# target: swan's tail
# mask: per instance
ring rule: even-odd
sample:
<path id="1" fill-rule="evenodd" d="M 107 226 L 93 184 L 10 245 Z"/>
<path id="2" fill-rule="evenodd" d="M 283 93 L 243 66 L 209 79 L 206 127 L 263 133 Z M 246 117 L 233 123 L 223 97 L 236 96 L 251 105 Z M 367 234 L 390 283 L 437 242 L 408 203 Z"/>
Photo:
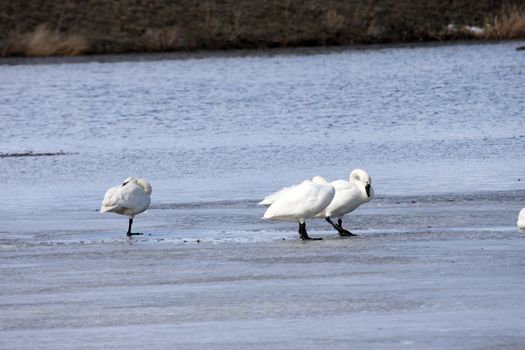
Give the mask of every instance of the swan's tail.
<path id="1" fill-rule="evenodd" d="M 102 205 L 100 209 L 100 213 L 110 212 L 114 211 L 114 210 L 119 207 L 117 205 L 109 206 Z"/>

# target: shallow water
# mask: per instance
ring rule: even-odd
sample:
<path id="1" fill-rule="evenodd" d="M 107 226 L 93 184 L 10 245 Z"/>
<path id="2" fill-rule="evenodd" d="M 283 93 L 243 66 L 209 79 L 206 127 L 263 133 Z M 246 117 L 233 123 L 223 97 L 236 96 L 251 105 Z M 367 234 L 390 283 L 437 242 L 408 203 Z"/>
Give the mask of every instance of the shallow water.
<path id="1" fill-rule="evenodd" d="M 512 42 L 486 45 L 453 45 L 414 47 L 374 47 L 365 50 L 323 49 L 273 51 L 269 53 L 201 55 L 120 56 L 0 62 L 0 277 L 0 347 L 24 349 L 28 337 L 44 348 L 174 347 L 191 348 L 346 348 L 349 343 L 364 349 L 390 349 L 523 348 L 525 236 L 515 231 L 518 210 L 525 205 L 525 57 Z M 309 234 L 326 238 L 317 245 L 305 245 L 297 239 L 296 223 L 259 221 L 264 211 L 255 204 L 266 194 L 318 174 L 331 180 L 345 177 L 357 166 L 370 172 L 377 197 L 344 220 L 359 237 L 342 240 L 321 221 L 308 223 Z M 130 175 L 148 179 L 153 186 L 152 207 L 135 219 L 134 228 L 147 234 L 128 242 L 124 236 L 128 220 L 114 215 L 97 212 L 105 190 Z"/>

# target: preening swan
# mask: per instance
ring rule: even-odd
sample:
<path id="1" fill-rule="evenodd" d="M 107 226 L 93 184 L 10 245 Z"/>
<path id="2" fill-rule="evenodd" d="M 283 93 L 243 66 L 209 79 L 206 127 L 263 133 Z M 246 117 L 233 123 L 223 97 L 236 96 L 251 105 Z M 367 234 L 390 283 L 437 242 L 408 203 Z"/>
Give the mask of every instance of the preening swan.
<path id="1" fill-rule="evenodd" d="M 519 229 L 524 230 L 525 230 L 525 208 L 522 208 L 520 212 L 518 218 L 517 225 Z"/>
<path id="2" fill-rule="evenodd" d="M 131 230 L 134 216 L 143 212 L 149 207 L 151 201 L 150 197 L 152 189 L 149 183 L 144 180 L 131 177 L 127 177 L 120 186 L 116 186 L 109 189 L 106 191 L 100 210 L 101 213 L 108 212 L 112 212 L 123 215 L 127 215 L 129 218 L 129 224 L 127 234 L 128 236 L 135 235 L 140 235 L 140 233 L 132 233 Z"/>
<path id="3" fill-rule="evenodd" d="M 366 171 L 360 169 L 356 169 L 351 172 L 349 179 L 351 181 L 341 180 L 330 182 L 335 189 L 335 195 L 330 204 L 322 211 L 315 216 L 318 218 L 325 218 L 338 232 L 342 236 L 348 236 L 355 235 L 342 227 L 342 220 L 345 215 L 351 212 L 364 203 L 368 202 L 373 198 L 374 192 L 371 183 L 371 178 Z M 332 221 L 333 218 L 338 218 L 338 223 L 337 224 Z"/>
<path id="4" fill-rule="evenodd" d="M 306 240 L 314 239 L 316 240 L 322 238 L 310 238 L 307 233 L 305 223 L 305 219 L 314 217 L 318 213 L 330 204 L 335 194 L 335 190 L 332 185 L 319 175 L 310 180 L 304 180 L 301 184 L 287 188 L 275 193 L 273 198 L 262 219 L 290 221 L 295 221 L 299 222 L 299 232 L 301 239 Z M 272 196 L 270 194 L 266 199 Z M 262 200 L 261 204 L 265 205 Z"/>

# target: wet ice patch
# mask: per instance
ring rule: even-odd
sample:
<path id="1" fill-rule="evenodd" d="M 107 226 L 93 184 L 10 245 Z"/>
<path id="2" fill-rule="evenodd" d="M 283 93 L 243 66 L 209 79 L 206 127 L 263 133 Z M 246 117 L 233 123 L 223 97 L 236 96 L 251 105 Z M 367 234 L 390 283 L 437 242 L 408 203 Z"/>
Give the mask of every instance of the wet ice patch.
<path id="1" fill-rule="evenodd" d="M 27 152 L 18 152 L 10 153 L 0 152 L 0 158 L 11 158 L 22 157 L 37 157 L 56 156 L 62 156 L 72 154 L 76 154 L 74 153 L 70 153 L 61 151 L 55 152 L 37 152 L 29 151 Z"/>

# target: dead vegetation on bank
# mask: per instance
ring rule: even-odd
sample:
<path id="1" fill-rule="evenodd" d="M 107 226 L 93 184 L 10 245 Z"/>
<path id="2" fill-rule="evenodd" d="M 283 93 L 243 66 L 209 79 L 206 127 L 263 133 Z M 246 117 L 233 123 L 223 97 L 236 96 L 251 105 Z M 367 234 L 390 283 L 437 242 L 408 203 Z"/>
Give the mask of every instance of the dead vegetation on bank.
<path id="1" fill-rule="evenodd" d="M 61 33 L 56 31 L 50 30 L 46 24 L 42 24 L 36 27 L 34 31 L 25 33 L 11 33 L 8 38 L 6 46 L 2 54 L 5 56 L 73 56 L 82 54 L 89 51 L 89 46 L 86 39 L 79 35 L 73 34 Z"/>
<path id="2" fill-rule="evenodd" d="M 490 16 L 485 19 L 483 38 L 491 40 L 508 39 L 514 39 L 525 38 L 525 5 L 520 6 L 514 5 L 505 5 L 499 13 L 493 16 Z"/>
<path id="3" fill-rule="evenodd" d="M 511 5 L 506 4 L 494 15 L 485 16 L 483 23 L 479 25 L 459 25 L 452 23 L 447 26 L 443 31 L 434 34 L 436 39 L 440 40 L 461 39 L 496 40 L 505 40 L 525 38 L 525 6 Z"/>
<path id="4" fill-rule="evenodd" d="M 9 33 L 6 40 L 0 40 L 0 56 L 71 56 L 89 53 L 145 52 L 203 49 L 255 48 L 325 45 L 348 45 L 356 43 L 384 43 L 406 41 L 456 40 L 461 39 L 495 40 L 525 38 L 525 5 L 505 5 L 495 14 L 485 16 L 483 23 L 445 24 L 442 20 L 433 22 L 427 17 L 416 19 L 399 12 L 392 22 L 383 21 L 375 8 L 365 1 L 349 12 L 345 12 L 340 8 L 314 9 L 316 13 L 313 21 L 302 12 L 303 8 L 291 6 L 292 1 L 288 1 L 277 13 L 279 18 L 271 18 L 272 24 L 267 23 L 263 10 L 255 17 L 259 18 L 258 22 L 253 22 L 253 14 L 235 8 L 227 15 L 209 1 L 201 7 L 201 18 L 175 24 L 143 27 L 125 22 L 115 24 L 120 31 L 110 31 L 105 34 L 97 33 L 84 28 L 82 35 L 75 32 L 68 32 L 69 25 L 61 24 L 64 13 L 53 31 L 48 24 L 37 25 L 34 29 L 23 32 L 13 31 Z"/>

